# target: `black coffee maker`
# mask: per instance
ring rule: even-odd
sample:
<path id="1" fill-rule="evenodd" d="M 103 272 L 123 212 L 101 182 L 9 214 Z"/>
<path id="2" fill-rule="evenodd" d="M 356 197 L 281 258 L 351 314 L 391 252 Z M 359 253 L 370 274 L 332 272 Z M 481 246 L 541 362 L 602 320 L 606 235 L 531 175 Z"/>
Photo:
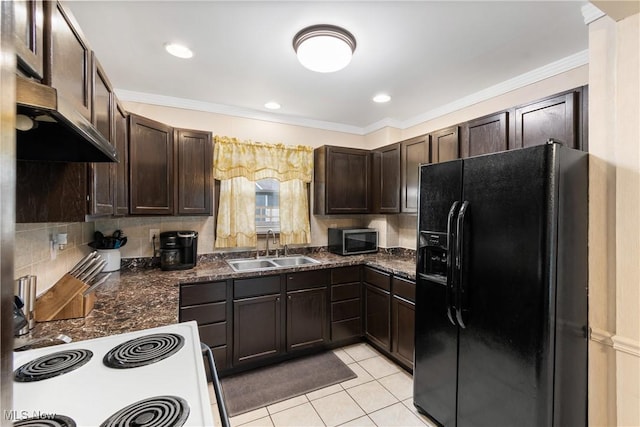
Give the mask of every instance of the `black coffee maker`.
<path id="1" fill-rule="evenodd" d="M 162 270 L 183 270 L 190 269 L 196 266 L 197 260 L 197 247 L 198 233 L 194 231 L 171 231 L 160 233 L 160 265 Z"/>

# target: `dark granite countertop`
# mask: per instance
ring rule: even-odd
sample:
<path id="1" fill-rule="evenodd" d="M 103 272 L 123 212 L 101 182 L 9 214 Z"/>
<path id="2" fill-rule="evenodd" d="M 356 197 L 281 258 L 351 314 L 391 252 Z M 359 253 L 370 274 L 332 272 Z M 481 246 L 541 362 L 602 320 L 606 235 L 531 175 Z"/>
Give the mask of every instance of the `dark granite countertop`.
<path id="1" fill-rule="evenodd" d="M 404 278 L 415 279 L 415 256 L 412 251 L 405 251 L 398 254 L 381 253 L 345 257 L 323 252 L 308 254 L 321 263 L 259 272 L 235 273 L 223 259 L 200 260 L 196 268 L 180 271 L 163 271 L 158 268 L 124 270 L 114 273 L 96 292 L 97 299 L 93 309 L 86 318 L 45 322 L 37 324 L 30 334 L 32 338 L 62 334 L 68 335 L 74 341 L 78 341 L 172 324 L 178 322 L 179 284 L 216 281 L 230 278 L 253 277 L 291 272 L 362 264 L 371 266 Z"/>

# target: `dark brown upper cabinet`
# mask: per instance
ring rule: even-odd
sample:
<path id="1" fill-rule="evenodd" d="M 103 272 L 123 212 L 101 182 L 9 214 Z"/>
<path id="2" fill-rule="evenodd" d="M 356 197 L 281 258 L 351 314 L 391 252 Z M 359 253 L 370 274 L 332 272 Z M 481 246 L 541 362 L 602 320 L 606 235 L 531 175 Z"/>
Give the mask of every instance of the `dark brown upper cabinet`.
<path id="1" fill-rule="evenodd" d="M 430 161 L 429 139 L 429 135 L 424 135 L 400 142 L 401 152 L 401 177 L 400 188 L 401 200 L 400 211 L 404 213 L 416 213 L 418 200 L 419 172 L 419 165 Z"/>
<path id="2" fill-rule="evenodd" d="M 510 148 L 508 138 L 508 114 L 506 111 L 479 118 L 468 122 L 463 125 L 461 141 L 461 157 L 465 158 L 473 156 L 504 151 Z"/>
<path id="3" fill-rule="evenodd" d="M 171 215 L 174 211 L 174 148 L 173 129 L 168 125 L 137 115 L 129 114 L 129 158 L 130 210 L 130 214 Z"/>
<path id="4" fill-rule="evenodd" d="M 120 162 L 115 167 L 115 199 L 114 197 L 115 208 L 114 215 L 119 216 L 126 216 L 129 212 L 129 181 L 128 170 L 129 160 L 128 151 L 129 145 L 128 141 L 127 112 L 114 95 L 114 127 L 113 142 L 116 148 Z"/>
<path id="5" fill-rule="evenodd" d="M 373 153 L 373 181 L 371 186 L 372 190 L 373 212 L 378 213 L 400 213 L 400 183 L 401 161 L 401 145 L 398 143 L 376 149 Z"/>
<path id="6" fill-rule="evenodd" d="M 17 55 L 18 65 L 18 69 L 28 77 L 32 77 L 38 80 L 42 79 L 44 75 L 44 35 L 43 31 L 44 19 L 43 0 L 14 0 L 14 10 L 15 48 Z"/>
<path id="7" fill-rule="evenodd" d="M 65 11 L 61 4 L 55 1 L 44 1 L 45 14 L 44 27 L 44 49 L 46 53 L 44 61 L 44 83 L 56 89 L 59 97 L 62 97 L 74 107 L 86 120 L 91 121 L 91 52 L 86 40 L 82 34 L 79 26 L 71 14 Z"/>
<path id="8" fill-rule="evenodd" d="M 210 132 L 206 132 L 182 129 L 174 129 L 174 139 L 176 147 L 176 165 L 175 172 L 177 211 L 177 215 L 212 215 L 212 179 L 211 175 L 213 158 L 213 144 Z"/>
<path id="9" fill-rule="evenodd" d="M 94 54 L 92 52 L 92 93 L 93 93 L 91 110 L 92 114 L 92 123 L 105 138 L 113 144 L 114 136 L 114 96 L 112 87 L 103 69 Z M 113 215 L 114 211 L 116 170 L 117 164 L 109 163 L 89 163 L 89 178 L 91 191 L 89 199 L 91 215 Z"/>
<path id="10" fill-rule="evenodd" d="M 457 159 L 460 157 L 459 140 L 459 126 L 453 126 L 448 128 L 436 131 L 430 134 L 432 147 L 432 162 L 442 162 Z"/>
<path id="11" fill-rule="evenodd" d="M 371 154 L 368 150 L 331 146 L 322 146 L 314 150 L 314 214 L 320 215 L 333 214 L 357 214 L 370 212 L 371 206 L 371 192 L 370 188 L 371 176 Z"/>
<path id="12" fill-rule="evenodd" d="M 515 141 L 514 148 L 525 148 L 546 143 L 549 138 L 553 138 L 572 148 L 580 148 L 577 137 L 579 121 L 579 114 L 577 110 L 579 105 L 578 92 L 572 92 L 554 96 L 515 108 Z"/>

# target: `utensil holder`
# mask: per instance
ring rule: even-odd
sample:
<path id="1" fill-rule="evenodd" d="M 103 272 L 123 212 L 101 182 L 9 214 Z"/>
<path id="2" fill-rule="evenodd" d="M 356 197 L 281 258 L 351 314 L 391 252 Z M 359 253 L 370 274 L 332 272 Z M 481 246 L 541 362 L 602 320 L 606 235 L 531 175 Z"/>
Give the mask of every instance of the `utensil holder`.
<path id="1" fill-rule="evenodd" d="M 68 274 L 66 274 L 40 297 L 36 300 L 35 309 L 35 318 L 37 322 L 42 322 L 78 318 L 87 316 L 93 308 L 96 299 L 95 292 L 89 294 L 85 296 L 83 292 L 90 287 L 83 282 Z"/>

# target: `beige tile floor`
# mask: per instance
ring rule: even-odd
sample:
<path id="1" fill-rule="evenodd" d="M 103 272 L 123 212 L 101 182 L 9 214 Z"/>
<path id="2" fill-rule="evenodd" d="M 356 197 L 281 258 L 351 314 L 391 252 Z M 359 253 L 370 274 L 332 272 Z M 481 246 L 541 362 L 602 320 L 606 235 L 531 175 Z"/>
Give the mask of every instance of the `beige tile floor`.
<path id="1" fill-rule="evenodd" d="M 273 426 L 277 427 L 294 426 L 379 426 L 432 426 L 428 419 L 417 413 L 412 402 L 412 376 L 366 343 L 361 343 L 334 350 L 335 354 L 342 360 L 357 374 L 356 378 L 284 401 L 248 412 L 231 418 L 230 422 L 233 427 L 246 426 Z M 213 417 L 219 422 L 217 405 L 212 404 Z M 213 392 L 210 384 L 210 392 L 213 397 Z"/>

